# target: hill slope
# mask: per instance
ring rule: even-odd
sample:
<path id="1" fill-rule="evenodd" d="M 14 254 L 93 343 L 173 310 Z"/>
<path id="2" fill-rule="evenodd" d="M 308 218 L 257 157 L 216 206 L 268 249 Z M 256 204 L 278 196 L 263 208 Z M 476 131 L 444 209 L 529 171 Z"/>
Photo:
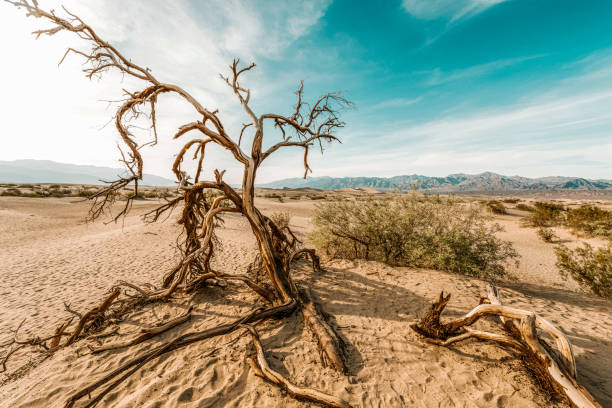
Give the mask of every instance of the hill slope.
<path id="1" fill-rule="evenodd" d="M 107 181 L 117 179 L 118 175 L 125 174 L 125 170 L 116 168 L 82 165 L 76 165 L 44 160 L 17 160 L 15 161 L 0 161 L 0 182 L 9 183 L 57 183 L 80 184 L 103 184 L 102 179 Z M 144 174 L 141 184 L 145 185 L 166 186 L 171 186 L 175 184 L 172 180 L 157 176 L 148 174 Z"/>
<path id="2" fill-rule="evenodd" d="M 505 176 L 490 172 L 473 175 L 465 174 L 454 174 L 444 177 L 431 177 L 420 175 L 404 175 L 387 178 L 377 177 L 347 177 L 339 178 L 325 177 L 295 178 L 285 179 L 257 186 L 264 188 L 305 188 L 303 187 L 331 190 L 346 188 L 371 188 L 381 191 L 386 191 L 398 188 L 405 190 L 416 187 L 420 189 L 441 192 L 489 192 L 563 190 L 612 190 L 612 180 L 592 180 L 576 177 L 556 177 L 530 178 L 518 176 Z"/>

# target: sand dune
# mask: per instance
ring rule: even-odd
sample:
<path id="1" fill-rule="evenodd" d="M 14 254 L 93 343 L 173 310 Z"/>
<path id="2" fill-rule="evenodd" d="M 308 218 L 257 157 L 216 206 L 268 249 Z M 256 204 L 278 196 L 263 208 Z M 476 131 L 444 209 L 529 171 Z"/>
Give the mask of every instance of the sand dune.
<path id="1" fill-rule="evenodd" d="M 364 407 L 534 407 L 566 405 L 549 400 L 515 356 L 492 344 L 471 341 L 448 349 L 424 343 L 408 326 L 443 289 L 454 294 L 448 309 L 449 316 L 459 315 L 471 309 L 485 290 L 485 281 L 435 271 L 390 267 L 376 262 L 328 260 L 323 263 L 324 272 L 315 274 L 305 264 L 298 267 L 297 279 L 311 283 L 316 300 L 333 316 L 333 323 L 348 345 L 350 376 L 343 376 L 321 366 L 316 346 L 298 315 L 283 322 L 265 322 L 259 325 L 270 366 L 301 384 L 317 387 Z M 173 218 L 153 225 L 141 224 L 138 214 L 155 205 L 150 201 L 136 201 L 134 212 L 120 224 L 82 223 L 88 204 L 70 199 L 32 199 L 1 197 L 0 202 L 0 318 L 0 342 L 13 336 L 10 331 L 24 318 L 23 335 L 48 334 L 65 315 L 64 300 L 80 311 L 97 304 L 115 280 L 124 279 L 134 282 L 157 282 L 177 258 L 174 241 L 179 229 Z M 91 355 L 86 344 L 109 344 L 117 339 L 83 340 L 45 360 L 42 355 L 18 354 L 8 362 L 8 372 L 0 375 L 0 407 L 61 407 L 69 395 L 141 352 L 185 332 L 218 325 L 248 311 L 256 300 L 250 291 L 232 284 L 227 288 L 216 287 L 143 308 L 120 324 L 120 331 L 127 339 L 137 335 L 140 328 L 181 314 L 190 303 L 195 305 L 193 318 L 175 329 L 132 348 Z M 312 405 L 286 397 L 280 390 L 255 376 L 244 359 L 250 340 L 242 331 L 183 348 L 146 365 L 102 401 L 100 407 L 307 407 Z M 513 240 L 518 251 L 523 255 L 522 266 L 513 271 L 519 279 L 499 284 L 505 303 L 538 312 L 564 330 L 575 347 L 580 382 L 605 406 L 612 406 L 612 304 L 581 292 L 575 284 L 558 278 L 551 246 L 538 241 L 534 230 L 518 228 L 512 215 L 499 218 L 506 227 L 505 238 Z M 219 230 L 224 245 L 214 262 L 219 270 L 242 274 L 257 251 L 245 221 L 237 216 L 227 216 L 225 226 Z M 290 211 L 293 228 L 303 236 L 310 229 L 309 218 L 314 205 L 311 201 L 278 202 L 258 198 L 262 211 Z M 576 241 L 570 234 L 561 238 Z M 484 321 L 477 324 L 485 328 L 489 323 Z"/>

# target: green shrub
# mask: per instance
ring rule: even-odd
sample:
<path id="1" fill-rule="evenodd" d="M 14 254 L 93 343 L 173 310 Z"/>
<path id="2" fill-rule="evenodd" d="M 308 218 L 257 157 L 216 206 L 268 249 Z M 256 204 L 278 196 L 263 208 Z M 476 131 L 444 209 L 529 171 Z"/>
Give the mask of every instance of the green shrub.
<path id="1" fill-rule="evenodd" d="M 492 200 L 485 203 L 487 210 L 494 214 L 507 214 L 507 211 L 504 205 L 500 202 L 495 200 Z"/>
<path id="2" fill-rule="evenodd" d="M 565 208 L 561 205 L 548 202 L 536 202 L 534 205 L 534 210 L 528 216 L 523 219 L 523 224 L 527 226 L 536 227 L 549 227 L 562 224 L 564 220 L 564 212 Z"/>
<path id="3" fill-rule="evenodd" d="M 569 275 L 577 281 L 580 285 L 589 289 L 596 295 L 609 298 L 612 297 L 612 246 L 595 250 L 587 243 L 584 243 L 584 247 L 571 250 L 565 246 L 560 245 L 555 248 L 557 259 L 556 266 L 558 267 L 561 274 L 566 280 Z"/>
<path id="4" fill-rule="evenodd" d="M 537 232 L 537 234 L 542 240 L 543 241 L 549 243 L 553 242 L 554 240 L 558 238 L 554 232 L 551 228 L 540 227 Z"/>
<path id="5" fill-rule="evenodd" d="M 595 236 L 605 238 L 612 240 L 612 211 L 605 210 L 596 206 L 584 205 L 575 209 L 569 209 L 567 212 L 566 225 L 576 233 L 578 232 L 582 232 L 589 236 L 593 237 Z"/>
<path id="6" fill-rule="evenodd" d="M 489 224 L 490 217 L 485 217 L 477 206 L 466 207 L 454 200 L 437 197 L 420 197 L 413 194 L 391 200 L 380 200 L 370 199 L 363 201 L 329 202 L 318 207 L 313 218 L 314 230 L 310 238 L 315 245 L 332 256 L 352 259 L 357 258 L 382 261 L 394 265 L 433 268 L 472 276 L 485 277 L 504 276 L 506 263 L 519 257 L 510 242 L 502 241 L 494 235 L 503 229 L 497 224 Z"/>

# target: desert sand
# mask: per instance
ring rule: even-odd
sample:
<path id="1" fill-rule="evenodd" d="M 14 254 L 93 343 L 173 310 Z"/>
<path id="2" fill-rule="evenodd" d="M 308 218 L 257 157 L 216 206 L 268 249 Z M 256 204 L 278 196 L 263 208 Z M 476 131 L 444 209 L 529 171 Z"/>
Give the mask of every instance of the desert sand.
<path id="1" fill-rule="evenodd" d="M 431 270 L 392 267 L 376 262 L 333 260 L 323 261 L 323 272 L 314 274 L 305 262 L 298 267 L 298 279 L 311 282 L 314 296 L 348 345 L 350 375 L 344 376 L 321 366 L 317 349 L 298 313 L 284 324 L 268 321 L 258 325 L 270 365 L 299 384 L 315 387 L 343 398 L 358 407 L 522 407 L 567 406 L 561 402 L 549 400 L 516 356 L 491 343 L 468 341 L 447 349 L 426 343 L 408 327 L 442 290 L 453 293 L 446 315 L 459 316 L 477 304 L 479 295 L 485 293 L 485 281 Z M 164 222 L 143 225 L 138 215 L 155 206 L 155 200 L 137 201 L 132 213 L 120 223 L 83 223 L 89 203 L 70 198 L 38 198 L 0 197 L 0 342 L 6 341 L 24 318 L 21 336 L 50 334 L 59 321 L 67 317 L 64 301 L 74 310 L 85 310 L 98 304 L 111 285 L 119 279 L 157 284 L 177 258 L 174 242 L 180 229 L 175 220 L 176 213 Z M 250 291 L 230 283 L 231 288 L 213 287 L 139 309 L 119 325 L 125 339 L 137 336 L 141 328 L 181 314 L 191 303 L 195 306 L 193 318 L 172 330 L 134 347 L 91 355 L 86 345 L 109 344 L 117 339 L 82 340 L 46 359 L 43 354 L 19 353 L 12 357 L 0 379 L 0 407 L 61 407 L 74 391 L 96 380 L 132 356 L 188 331 L 214 326 L 247 312 L 256 300 Z M 254 375 L 244 358 L 251 339 L 242 331 L 191 345 L 145 365 L 102 401 L 101 407 L 308 407 L 313 405 L 294 400 Z M 580 381 L 603 406 L 612 406 L 612 303 L 583 292 L 574 282 L 561 280 L 554 264 L 553 246 L 538 240 L 535 230 L 518 227 L 519 213 L 496 217 L 507 229 L 501 236 L 512 241 L 522 257 L 519 268 L 509 268 L 515 278 L 497 283 L 506 304 L 535 311 L 561 328 L 573 343 Z M 218 231 L 224 246 L 213 262 L 217 270 L 243 274 L 257 251 L 246 221 L 230 214 Z M 283 204 L 272 198 L 257 198 L 262 212 L 289 211 L 292 227 L 303 238 L 311 228 L 309 220 L 317 200 L 286 200 Z M 556 231 L 561 239 L 574 246 L 579 239 L 565 231 Z M 477 322 L 484 328 L 491 322 Z"/>

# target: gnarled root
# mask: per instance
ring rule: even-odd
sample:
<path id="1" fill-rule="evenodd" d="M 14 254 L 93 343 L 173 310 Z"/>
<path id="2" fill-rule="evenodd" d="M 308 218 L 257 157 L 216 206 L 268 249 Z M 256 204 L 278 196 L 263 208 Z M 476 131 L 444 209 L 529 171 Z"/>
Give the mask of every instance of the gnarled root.
<path id="1" fill-rule="evenodd" d="M 311 292 L 308 287 L 299 291 L 301 307 L 301 311 L 306 324 L 312 332 L 317 340 L 321 354 L 323 364 L 328 365 L 337 371 L 345 374 L 347 370 L 344 360 L 344 344 L 334 329 L 324 319 L 314 303 Z"/>
<path id="2" fill-rule="evenodd" d="M 450 293 L 446 297 L 442 292 L 437 302 L 433 303 L 428 313 L 411 327 L 420 334 L 427 337 L 427 341 L 443 346 L 447 346 L 471 338 L 493 341 L 520 354 L 534 374 L 548 391 L 556 392 L 573 406 L 581 408 L 601 408 L 601 406 L 587 390 L 577 382 L 575 362 L 571 345 L 563 333 L 549 322 L 532 312 L 502 305 L 497 289 L 491 285 L 488 285 L 489 304 L 480 304 L 462 317 L 446 323 L 440 322 L 440 316 L 450 298 Z M 474 330 L 468 327 L 484 316 L 497 316 L 510 336 Z M 541 338 L 537 335 L 536 326 L 554 339 L 558 349 L 557 353 Z"/>
<path id="3" fill-rule="evenodd" d="M 97 348 L 89 347 L 92 353 L 98 353 L 104 351 L 119 349 L 138 344 L 185 322 L 190 319 L 193 307 L 190 307 L 187 312 L 157 327 L 145 328 L 142 329 L 142 334 L 134 339 L 124 343 L 112 344 L 107 345 Z"/>
<path id="4" fill-rule="evenodd" d="M 250 358 L 248 360 L 256 375 L 264 379 L 277 385 L 288 392 L 292 397 L 316 402 L 325 406 L 336 408 L 350 408 L 350 404 L 339 398 L 314 389 L 297 386 L 285 378 L 279 373 L 270 368 L 266 360 L 263 348 L 256 329 L 252 325 L 245 324 L 244 327 L 246 327 L 251 335 L 256 354 L 256 359 Z"/>
<path id="5" fill-rule="evenodd" d="M 87 407 L 93 407 L 109 392 L 148 362 L 169 352 L 210 338 L 230 333 L 240 328 L 242 324 L 253 323 L 273 317 L 278 317 L 290 313 L 295 310 L 297 303 L 292 300 L 285 304 L 265 309 L 257 309 L 245 316 L 238 319 L 233 322 L 198 332 L 190 332 L 179 336 L 167 343 L 149 350 L 126 362 L 116 369 L 111 372 L 101 379 L 77 392 L 66 401 L 65 408 L 72 408 L 77 401 L 103 386 L 107 385 L 95 398 L 90 401 Z"/>
<path id="6" fill-rule="evenodd" d="M 99 306 L 92 309 L 84 315 L 80 319 L 75 329 L 64 345 L 65 346 L 72 344 L 78 337 L 88 321 L 99 316 L 103 315 L 106 310 L 110 307 L 112 303 L 119 295 L 122 292 L 117 288 L 107 296 L 107 297 Z"/>

